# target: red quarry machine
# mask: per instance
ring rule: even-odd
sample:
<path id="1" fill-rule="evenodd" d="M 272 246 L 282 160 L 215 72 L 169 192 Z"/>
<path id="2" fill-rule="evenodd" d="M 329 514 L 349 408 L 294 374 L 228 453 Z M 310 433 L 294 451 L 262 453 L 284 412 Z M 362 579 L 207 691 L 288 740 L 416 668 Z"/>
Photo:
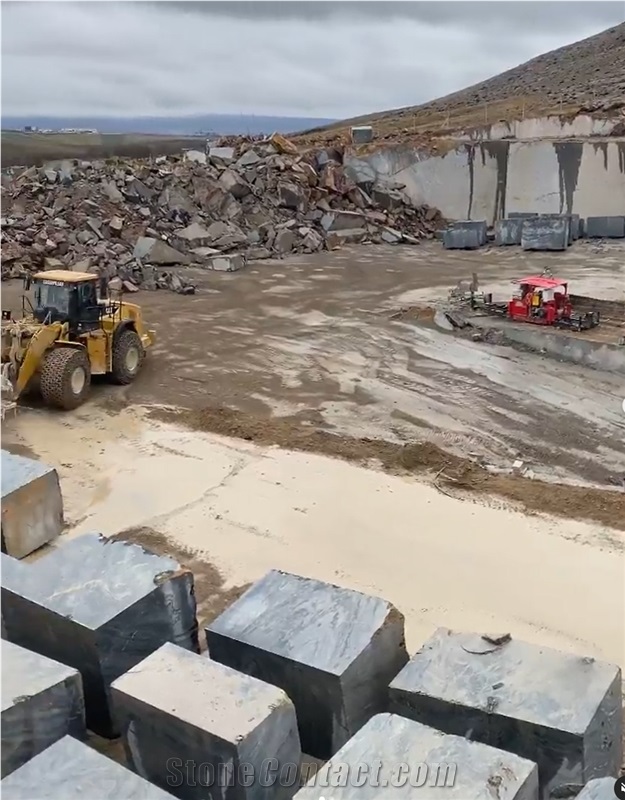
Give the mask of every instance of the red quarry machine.
<path id="1" fill-rule="evenodd" d="M 581 314 L 574 312 L 568 292 L 568 283 L 554 277 L 536 276 L 530 276 L 513 281 L 520 288 L 507 303 L 492 303 L 492 296 L 484 296 L 484 311 L 507 317 L 513 321 L 560 327 L 580 331 L 596 327 L 600 321 L 599 311 L 592 311 Z"/>

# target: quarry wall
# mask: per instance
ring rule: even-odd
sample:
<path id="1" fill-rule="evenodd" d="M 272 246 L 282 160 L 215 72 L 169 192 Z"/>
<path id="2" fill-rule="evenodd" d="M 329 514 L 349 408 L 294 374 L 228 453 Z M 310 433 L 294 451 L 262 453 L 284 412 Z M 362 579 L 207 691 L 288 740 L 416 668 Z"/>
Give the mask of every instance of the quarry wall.
<path id="1" fill-rule="evenodd" d="M 623 127 L 623 118 L 601 119 L 587 115 L 579 115 L 572 119 L 563 119 L 558 116 L 540 117 L 509 121 L 500 121 L 489 125 L 479 126 L 470 131 L 457 133 L 454 138 L 471 141 L 511 139 L 519 140 L 549 138 L 559 138 L 568 139 L 611 136 L 618 126 Z"/>
<path id="2" fill-rule="evenodd" d="M 511 211 L 532 211 L 544 213 L 578 213 L 581 217 L 625 214 L 625 137 L 607 140 L 591 141 L 572 141 L 536 139 L 525 141 L 498 140 L 463 143 L 441 156 L 434 156 L 403 145 L 360 156 L 354 153 L 346 153 L 344 159 L 347 173 L 355 180 L 363 182 L 385 179 L 404 184 L 406 193 L 416 202 L 435 206 L 449 219 L 486 219 L 490 224 Z"/>

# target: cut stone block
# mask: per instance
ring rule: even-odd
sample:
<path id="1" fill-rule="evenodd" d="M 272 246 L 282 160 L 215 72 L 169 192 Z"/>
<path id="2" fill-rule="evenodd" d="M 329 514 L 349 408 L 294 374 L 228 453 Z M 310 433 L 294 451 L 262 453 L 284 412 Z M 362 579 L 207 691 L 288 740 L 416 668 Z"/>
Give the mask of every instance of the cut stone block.
<path id="1" fill-rule="evenodd" d="M 584 784 L 588 779 L 618 774 L 622 755 L 621 672 L 617 666 L 514 640 L 497 645 L 476 634 L 455 632 L 441 628 L 431 637 L 390 685 L 390 710 L 452 734 L 468 737 L 517 754 L 538 763 L 542 797 L 548 798 L 553 791 L 565 784 Z"/>
<path id="2" fill-rule="evenodd" d="M 569 232 L 570 228 L 568 220 L 562 217 L 549 218 L 545 217 L 527 218 L 523 221 L 521 242 L 523 250 L 554 251 L 565 250 L 569 244 Z"/>
<path id="3" fill-rule="evenodd" d="M 0 782 L 3 800 L 80 800 L 172 800 L 172 795 L 148 783 L 144 779 L 81 742 L 69 736 L 65 736 Z"/>
<path id="4" fill-rule="evenodd" d="M 166 642 L 170 641 L 199 653 L 195 602 L 192 573 L 170 558 L 155 555 L 134 544 L 108 540 L 96 534 L 86 534 L 70 541 L 55 551 L 20 570 L 10 569 L 2 573 L 2 611 L 7 637 L 11 641 L 78 669 L 82 675 L 86 705 L 87 727 L 104 736 L 116 736 L 109 707 L 110 683 Z"/>
<path id="5" fill-rule="evenodd" d="M 573 215 L 569 214 L 558 214 L 554 213 L 552 214 L 539 214 L 539 219 L 563 219 L 566 221 L 567 231 L 567 241 L 570 246 L 574 239 L 574 230 Z M 577 221 L 575 225 L 576 228 L 579 219 L 578 215 L 576 215 Z"/>
<path id="6" fill-rule="evenodd" d="M 207 658 L 166 643 L 158 650 L 115 681 L 112 690 L 115 711 L 123 737 L 129 763 L 138 774 L 184 800 L 205 800 L 211 773 L 220 786 L 222 800 L 255 799 L 287 800 L 295 793 L 301 753 L 294 706 L 284 691 Z M 276 775 L 292 774 L 292 785 L 265 785 L 258 779 L 267 763 L 273 763 Z M 256 779 L 246 786 L 242 770 L 249 770 Z M 183 767 L 186 761 L 195 764 L 197 768 L 190 773 Z"/>
<path id="7" fill-rule="evenodd" d="M 258 581 L 206 629 L 210 658 L 284 689 L 295 704 L 303 751 L 318 758 L 329 758 L 373 715 L 386 709 L 388 683 L 407 662 L 403 615 L 391 604 L 381 599 L 319 581 L 273 570 Z"/>
<path id="8" fill-rule="evenodd" d="M 443 233 L 443 244 L 446 249 L 476 249 L 487 243 L 487 225 L 486 221 L 463 220 L 452 223 Z"/>
<path id="9" fill-rule="evenodd" d="M 6 776 L 67 734 L 81 739 L 86 735 L 84 702 L 81 677 L 77 670 L 6 641 L 2 641 L 1 648 L 2 678 L 2 705 L 1 720 L 2 746 L 1 751 L 2 777 Z"/>
<path id="10" fill-rule="evenodd" d="M 616 795 L 615 790 L 615 778 L 611 777 L 606 777 L 592 780 L 588 782 L 577 796 L 575 800 L 613 800 Z M 620 789 L 623 797 L 625 794 L 625 778 L 620 779 L 624 788 Z"/>
<path id="11" fill-rule="evenodd" d="M 586 220 L 586 236 L 589 238 L 625 238 L 625 216 L 606 216 L 604 217 L 588 217 Z"/>
<path id="12" fill-rule="evenodd" d="M 510 219 L 526 219 L 536 217 L 538 216 L 538 212 L 509 212 L 506 216 Z"/>
<path id="13" fill-rule="evenodd" d="M 442 232 L 443 245 L 445 249 L 478 249 L 481 245 L 479 232 L 476 230 L 461 230 L 447 229 Z"/>
<path id="14" fill-rule="evenodd" d="M 521 235 L 523 219 L 517 218 L 512 219 L 502 219 L 495 222 L 495 242 L 497 246 L 521 245 Z"/>
<path id="15" fill-rule="evenodd" d="M 538 796 L 537 764 L 512 754 L 457 736 L 452 736 L 400 716 L 384 713 L 373 717 L 296 795 L 296 800 L 317 800 L 324 796 L 337 800 L 378 800 L 389 797 L 419 800 L 483 800 L 487 798 L 506 800 L 536 800 Z"/>
<path id="16" fill-rule="evenodd" d="M 2 513 L 2 551 L 17 558 L 22 558 L 54 539 L 59 535 L 63 527 L 63 504 L 58 475 L 55 469 L 38 461 L 9 453 L 2 449 L 1 460 Z"/>

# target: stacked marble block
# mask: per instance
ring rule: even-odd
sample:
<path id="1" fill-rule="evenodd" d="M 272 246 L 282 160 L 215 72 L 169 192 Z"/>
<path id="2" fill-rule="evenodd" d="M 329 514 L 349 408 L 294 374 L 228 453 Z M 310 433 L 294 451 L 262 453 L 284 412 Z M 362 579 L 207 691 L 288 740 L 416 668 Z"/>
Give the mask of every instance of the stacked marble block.
<path id="1" fill-rule="evenodd" d="M 536 764 L 524 758 L 460 736 L 453 736 L 401 716 L 384 713 L 375 716 L 343 746 L 309 783 L 296 794 L 295 800 L 317 800 L 325 795 L 333 800 L 379 800 L 383 798 L 400 797 L 409 800 L 485 800 L 536 800 L 538 793 L 538 772 Z"/>
<path id="2" fill-rule="evenodd" d="M 213 793 L 225 800 L 254 799 L 289 800 L 297 789 L 301 752 L 294 706 L 283 690 L 171 644 L 165 644 L 113 683 L 112 692 L 117 717 L 124 741 L 128 763 L 139 775 L 183 800 L 204 800 Z"/>
<path id="3" fill-rule="evenodd" d="M 621 670 L 616 666 L 518 641 L 495 640 L 473 634 L 459 633 L 440 628 L 389 685 L 389 710 L 452 735 L 463 736 L 533 761 L 538 765 L 541 798 L 547 800 L 572 783 L 580 787 L 591 779 L 617 775 L 621 765 L 622 743 Z"/>
<path id="4" fill-rule="evenodd" d="M 443 231 L 443 245 L 445 249 L 477 249 L 487 243 L 487 225 L 486 221 L 465 220 L 453 222 L 448 228 Z"/>
<path id="5" fill-rule="evenodd" d="M 35 460 L 15 455 L 2 449 L 0 470 L 2 499 L 2 551 L 18 559 L 26 556 L 58 537 L 64 525 L 63 512 L 63 503 L 58 475 L 55 469 Z"/>
<path id="6" fill-rule="evenodd" d="M 387 710 L 388 683 L 408 661 L 404 635 L 404 618 L 393 605 L 381 599 L 319 581 L 273 570 L 257 582 L 206 629 L 208 651 L 211 659 L 284 690 L 295 705 L 302 751 L 322 760 L 331 757 L 375 714 Z"/>
<path id="7" fill-rule="evenodd" d="M 606 216 L 604 217 L 588 217 L 586 221 L 586 234 L 588 238 L 625 238 L 625 216 Z"/>
<path id="8" fill-rule="evenodd" d="M 521 245 L 524 250 L 549 251 L 557 251 L 566 250 L 573 240 L 572 221 L 569 215 L 541 215 L 524 218 L 521 231 Z"/>
<path id="9" fill-rule="evenodd" d="M 112 737 L 117 734 L 110 709 L 110 683 L 167 641 L 199 653 L 193 575 L 172 559 L 149 553 L 138 545 L 106 539 L 96 534 L 86 534 L 68 542 L 58 549 L 31 564 L 24 564 L 6 556 L 2 558 L 2 619 L 6 638 L 10 641 L 77 669 L 82 677 L 85 697 L 87 728 L 103 736 Z"/>
<path id="10" fill-rule="evenodd" d="M 77 670 L 6 641 L 1 641 L 2 691 L 1 734 L 2 738 L 1 759 L 2 779 L 10 774 L 51 745 L 68 734 L 81 739 L 86 735 L 83 691 L 81 677 Z"/>
<path id="11" fill-rule="evenodd" d="M 151 784 L 124 767 L 70 736 L 65 736 L 1 781 L 0 789 L 3 800 L 172 800 L 172 795 Z"/>

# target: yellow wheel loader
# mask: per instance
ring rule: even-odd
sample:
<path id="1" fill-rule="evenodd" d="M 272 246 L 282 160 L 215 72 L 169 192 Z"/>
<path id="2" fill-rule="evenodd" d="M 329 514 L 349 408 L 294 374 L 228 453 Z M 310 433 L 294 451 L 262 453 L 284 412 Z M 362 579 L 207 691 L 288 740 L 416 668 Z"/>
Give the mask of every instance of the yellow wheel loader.
<path id="1" fill-rule="evenodd" d="M 66 410 L 76 409 L 89 395 L 92 375 L 107 375 L 117 384 L 130 384 L 138 374 L 147 350 L 155 341 L 154 331 L 146 329 L 139 305 L 108 298 L 106 283 L 99 280 L 97 275 L 61 270 L 39 272 L 25 280 L 25 290 L 33 289 L 32 301 L 25 295 L 22 300 L 22 319 L 15 320 L 9 311 L 2 311 L 2 343 L 1 352 L 3 389 L 11 386 L 14 403 L 24 391 L 38 387 L 44 401 L 49 406 Z"/>

